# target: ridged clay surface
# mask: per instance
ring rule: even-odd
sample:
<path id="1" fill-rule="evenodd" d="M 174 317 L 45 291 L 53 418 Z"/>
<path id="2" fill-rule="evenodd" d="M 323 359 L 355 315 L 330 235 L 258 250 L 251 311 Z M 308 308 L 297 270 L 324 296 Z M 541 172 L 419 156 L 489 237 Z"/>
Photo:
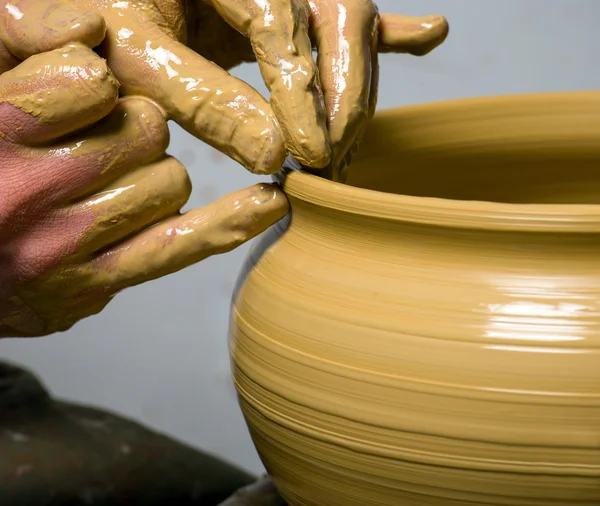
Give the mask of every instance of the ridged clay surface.
<path id="1" fill-rule="evenodd" d="M 256 242 L 240 277 L 232 311 L 230 345 L 235 383 L 252 437 L 268 471 L 290 506 L 571 506 L 600 504 L 600 92 L 482 98 L 416 106 L 379 113 L 371 124 L 344 185 L 293 170 L 281 178 L 293 212 Z"/>

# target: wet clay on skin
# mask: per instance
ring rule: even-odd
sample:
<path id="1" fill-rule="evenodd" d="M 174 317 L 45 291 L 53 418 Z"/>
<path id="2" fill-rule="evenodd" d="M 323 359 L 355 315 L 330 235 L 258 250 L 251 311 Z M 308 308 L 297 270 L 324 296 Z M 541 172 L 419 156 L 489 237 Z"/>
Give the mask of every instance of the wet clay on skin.
<path id="1" fill-rule="evenodd" d="M 308 29 L 309 9 L 308 3 L 303 0 L 293 0 L 289 2 L 242 0 L 212 0 L 212 4 L 226 21 L 239 31 L 249 37 L 263 77 L 271 93 L 270 103 L 279 118 L 289 115 L 296 119 L 299 127 L 294 131 L 287 128 L 285 122 L 280 122 L 288 145 L 300 149 L 292 151 L 293 156 L 300 162 L 313 167 L 322 168 L 329 162 L 331 156 L 326 122 L 325 109 L 317 67 L 312 56 L 312 47 Z M 280 25 L 275 31 L 272 24 Z"/>
<path id="2" fill-rule="evenodd" d="M 233 78 L 224 70 L 197 55 L 193 50 L 181 44 L 176 44 L 160 25 L 151 22 L 161 14 L 150 4 L 144 8 L 131 2 L 120 2 L 105 6 L 106 2 L 95 2 L 96 6 L 105 17 L 109 26 L 104 49 L 127 94 L 144 95 L 156 100 L 163 107 L 170 118 L 177 119 L 182 126 L 192 133 L 202 132 L 202 139 L 256 173 L 274 172 L 274 167 L 281 164 L 285 155 L 284 142 L 278 125 L 267 103 L 258 92 L 241 81 Z M 138 67 L 130 65 L 136 59 L 159 71 L 152 75 L 140 75 Z"/>
<path id="3" fill-rule="evenodd" d="M 317 59 L 328 116 L 328 127 L 332 149 L 332 160 L 324 170 L 313 172 L 334 181 L 344 181 L 347 169 L 363 135 L 369 119 L 373 116 L 377 104 L 379 72 L 378 63 L 378 52 L 408 53 L 421 56 L 426 54 L 442 43 L 448 34 L 448 23 L 443 16 L 412 17 L 385 13 L 379 17 L 374 6 L 361 0 L 348 0 L 337 2 L 323 0 L 311 1 L 313 36 L 319 50 Z"/>
<path id="4" fill-rule="evenodd" d="M 22 64 L 0 76 L 0 112 L 10 130 L 0 130 L 0 157 L 7 162 L 0 174 L 0 222 L 8 224 L 0 228 L 0 255 L 4 260 L 0 278 L 0 337 L 42 335 L 67 329 L 79 320 L 101 310 L 117 292 L 127 287 L 176 271 L 208 256 L 230 250 L 259 233 L 288 213 L 287 201 L 277 186 L 262 184 L 227 195 L 212 205 L 180 215 L 179 211 L 190 195 L 191 185 L 185 168 L 176 160 L 165 155 L 169 134 L 162 110 L 146 97 L 128 97 L 118 101 L 118 85 L 104 61 L 83 44 L 73 44 L 43 55 L 30 57 Z M 34 172 L 43 172 L 44 178 L 30 177 Z"/>
<path id="5" fill-rule="evenodd" d="M 443 41 L 448 31 L 447 22 L 441 16 L 411 17 L 383 14 L 380 21 L 372 2 L 360 0 L 297 0 L 256 2 L 247 0 L 217 0 L 206 2 L 131 0 L 116 2 L 105 0 L 70 0 L 71 6 L 91 10 L 78 17 L 74 13 L 61 18 L 66 0 L 0 0 L 0 5 L 9 9 L 2 19 L 5 25 L 4 41 L 14 54 L 24 57 L 44 49 L 43 44 L 32 42 L 38 39 L 36 27 L 43 27 L 43 41 L 77 40 L 95 47 L 106 29 L 106 38 L 100 49 L 120 82 L 125 95 L 143 95 L 153 99 L 165 110 L 166 114 L 197 137 L 225 153 L 255 173 L 274 173 L 278 171 L 288 151 L 304 166 L 321 169 L 321 175 L 339 181 L 364 130 L 365 120 L 373 114 L 377 95 L 377 51 L 424 54 Z M 252 88 L 212 63 L 209 58 L 226 67 L 256 58 L 271 94 L 270 105 Z M 310 34 L 320 56 L 314 64 Z"/>
<path id="6" fill-rule="evenodd" d="M 331 179 L 341 180 L 353 146 L 358 143 L 367 120 L 374 113 L 377 97 L 378 49 L 388 50 L 424 55 L 443 42 L 448 32 L 448 22 L 441 16 L 414 17 L 386 14 L 379 18 L 376 8 L 369 2 L 362 0 L 348 0 L 336 1 L 323 0 L 282 2 L 256 2 L 252 0 L 212 0 L 205 2 L 214 6 L 228 23 L 249 38 L 266 84 L 271 94 L 270 103 L 278 117 L 292 155 L 299 162 L 308 167 L 323 169 L 315 172 Z M 312 60 L 310 33 L 318 53 L 316 65 Z M 295 130 L 287 128 L 286 117 L 294 117 Z M 272 25 L 282 25 L 274 30 Z"/>
<path id="7" fill-rule="evenodd" d="M 0 102 L 10 104 L 37 119 L 38 123 L 35 137 L 31 136 L 29 143 L 41 143 L 54 139 L 102 119 L 116 103 L 117 99 L 115 92 L 119 86 L 112 73 L 106 65 L 98 65 L 99 57 L 86 47 L 80 44 L 73 44 L 57 50 L 31 57 L 3 75 L 2 88 L 0 94 Z M 90 93 L 96 97 L 95 101 L 84 100 Z M 35 77 L 41 74 L 45 77 L 40 80 Z M 3 135 L 10 135 L 10 131 L 4 130 Z M 42 134 L 39 123 L 44 123 Z"/>
<path id="8" fill-rule="evenodd" d="M 106 19 L 106 38 L 100 49 L 122 86 L 121 90 L 124 95 L 142 95 L 153 99 L 164 109 L 166 114 L 192 133 L 256 173 L 273 173 L 279 169 L 285 157 L 284 139 L 266 100 L 255 90 L 177 41 L 177 37 L 185 39 L 183 17 L 180 2 L 167 2 L 159 8 L 150 1 L 134 1 L 112 2 L 101 0 L 76 0 L 69 2 L 65 1 L 59 5 L 69 4 L 77 8 L 94 10 Z M 33 0 L 13 0 L 6 4 L 12 6 L 8 40 L 13 41 L 18 30 L 30 28 L 43 20 L 47 9 L 39 9 Z M 179 17 L 167 15 L 179 5 Z M 44 5 L 57 4 L 56 0 L 45 0 Z M 168 25 L 166 20 L 178 23 Z"/>
<path id="9" fill-rule="evenodd" d="M 254 246 L 242 273 L 231 314 L 230 348 L 240 404 L 262 460 L 289 506 L 571 506 L 596 504 L 600 495 L 600 218 L 598 167 L 600 160 L 600 93 L 566 93 L 542 95 L 486 98 L 424 105 L 381 112 L 371 123 L 343 185 L 294 170 L 281 179 L 292 208 L 292 219 L 279 223 Z"/>

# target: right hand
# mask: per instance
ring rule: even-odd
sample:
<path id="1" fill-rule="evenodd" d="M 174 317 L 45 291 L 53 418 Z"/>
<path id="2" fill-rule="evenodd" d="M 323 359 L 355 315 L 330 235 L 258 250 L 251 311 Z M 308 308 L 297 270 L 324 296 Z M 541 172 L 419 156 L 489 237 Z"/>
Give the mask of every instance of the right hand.
<path id="1" fill-rule="evenodd" d="M 97 313 L 122 289 L 173 272 L 213 254 L 227 251 L 261 232 L 286 214 L 288 202 L 277 187 L 261 184 L 225 197 L 207 207 L 180 214 L 179 210 L 187 200 L 191 189 L 186 171 L 177 161 L 164 154 L 169 142 L 169 133 L 162 111 L 149 99 L 132 97 L 118 100 L 119 85 L 104 61 L 83 44 L 76 43 L 30 58 L 0 76 L 0 336 L 39 336 L 65 330 L 84 317 Z"/>
<path id="2" fill-rule="evenodd" d="M 125 95 L 143 95 L 157 102 L 170 118 L 193 135 L 226 154 L 256 174 L 278 173 L 288 152 L 302 165 L 334 180 L 343 180 L 346 168 L 375 110 L 379 75 L 378 52 L 391 52 L 424 55 L 445 40 L 449 26 L 442 16 L 413 17 L 379 13 L 373 0 L 0 0 L 0 38 L 13 54 L 22 58 L 45 50 L 58 33 L 73 27 L 81 35 L 86 33 L 84 27 L 98 25 L 97 12 L 106 21 L 106 37 L 102 43 L 83 41 L 90 47 L 97 48 L 119 80 Z M 268 102 L 254 88 L 224 71 L 244 61 L 256 61 L 271 95 Z M 51 18 L 50 29 L 44 37 L 39 37 L 44 18 Z M 313 45 L 318 55 L 316 63 L 313 57 Z"/>

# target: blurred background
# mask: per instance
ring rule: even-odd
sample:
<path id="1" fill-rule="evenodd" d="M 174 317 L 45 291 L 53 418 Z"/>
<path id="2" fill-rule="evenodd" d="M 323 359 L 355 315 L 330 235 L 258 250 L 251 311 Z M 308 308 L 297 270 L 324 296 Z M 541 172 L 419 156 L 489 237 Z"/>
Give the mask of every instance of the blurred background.
<path id="1" fill-rule="evenodd" d="M 79 323 L 70 332 L 38 340 L 0 340 L 0 356 L 23 365 L 35 371 L 57 396 L 114 410 L 257 473 L 263 471 L 238 408 L 229 373 L 227 342 L 229 302 L 238 271 L 247 250 L 247 245 L 231 253 L 209 259 L 172 276 L 123 292 L 99 315 Z M 451 28 L 447 43 L 422 59 L 406 55 L 382 55 L 379 109 L 409 104 L 464 97 L 513 93 L 600 89 L 600 1 L 590 0 L 378 0 L 380 11 L 415 15 L 442 14 L 448 18 Z M 189 170 L 195 189 L 186 209 L 204 205 L 229 192 L 257 182 L 257 178 L 245 172 L 243 168 L 173 125 L 170 153 L 183 162 Z M 266 94 L 256 65 L 243 65 L 232 72 Z"/>

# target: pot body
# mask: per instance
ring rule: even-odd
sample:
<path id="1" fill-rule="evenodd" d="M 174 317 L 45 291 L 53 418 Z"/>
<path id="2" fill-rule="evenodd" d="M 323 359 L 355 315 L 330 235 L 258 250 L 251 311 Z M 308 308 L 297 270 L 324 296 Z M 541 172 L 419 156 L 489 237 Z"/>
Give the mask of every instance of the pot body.
<path id="1" fill-rule="evenodd" d="M 582 93 L 481 99 L 406 108 L 379 114 L 368 128 L 363 146 L 351 166 L 347 186 L 293 171 L 282 182 L 291 204 L 291 215 L 261 237 L 248 257 L 234 296 L 230 328 L 231 359 L 239 400 L 257 450 L 284 498 L 293 506 L 568 506 L 600 504 L 600 204 L 597 188 L 600 157 L 600 93 Z"/>
<path id="2" fill-rule="evenodd" d="M 230 345 L 235 381 L 242 409 L 258 452 L 285 499 L 293 506 L 448 506 L 477 504 L 527 506 L 599 504 L 600 488 L 600 236 L 466 230 L 393 222 L 327 210 L 291 197 L 292 216 L 271 229 L 254 245 L 242 274 L 232 310 Z"/>

